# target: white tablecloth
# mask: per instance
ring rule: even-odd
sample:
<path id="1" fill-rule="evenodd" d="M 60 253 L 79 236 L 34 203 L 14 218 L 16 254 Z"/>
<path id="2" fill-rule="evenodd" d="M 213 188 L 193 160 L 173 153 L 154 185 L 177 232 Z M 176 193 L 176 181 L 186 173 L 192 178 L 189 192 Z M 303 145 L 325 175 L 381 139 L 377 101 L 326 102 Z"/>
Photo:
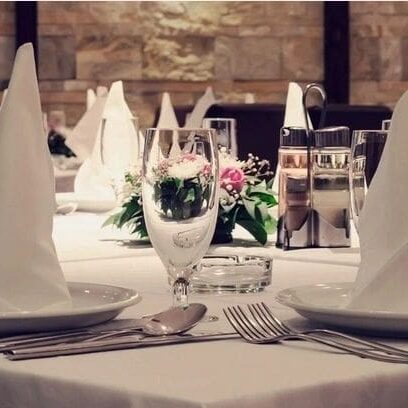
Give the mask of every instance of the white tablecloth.
<path id="1" fill-rule="evenodd" d="M 0 407 L 193 407 L 286 407 L 295 408 L 322 407 L 404 407 L 408 407 L 408 367 L 365 360 L 351 356 L 338 354 L 318 346 L 299 342 L 291 342 L 279 345 L 257 346 L 236 339 L 227 341 L 180 345 L 16 362 L 0 358 Z M 150 248 L 119 247 L 116 241 L 96 242 L 94 236 L 104 236 L 105 232 L 92 235 L 92 225 L 99 225 L 98 217 L 80 214 L 70 217 L 57 217 L 55 235 L 67 280 L 97 282 L 132 287 L 141 292 L 143 301 L 123 313 L 122 317 L 135 317 L 168 307 L 171 299 L 164 269 Z M 202 323 L 198 330 L 230 330 L 220 311 L 225 305 L 265 300 L 279 316 L 300 327 L 309 324 L 289 309 L 276 304 L 273 297 L 282 288 L 310 283 L 353 280 L 356 270 L 354 266 L 324 263 L 326 257 L 359 261 L 355 253 L 344 255 L 323 250 L 299 251 L 283 253 L 271 248 L 262 249 L 275 256 L 272 284 L 263 294 L 216 296 L 192 296 L 192 301 L 202 301 L 208 305 L 210 313 L 220 316 L 219 323 Z M 75 243 L 84 245 L 75 260 Z M 115 257 L 108 260 L 109 253 Z"/>

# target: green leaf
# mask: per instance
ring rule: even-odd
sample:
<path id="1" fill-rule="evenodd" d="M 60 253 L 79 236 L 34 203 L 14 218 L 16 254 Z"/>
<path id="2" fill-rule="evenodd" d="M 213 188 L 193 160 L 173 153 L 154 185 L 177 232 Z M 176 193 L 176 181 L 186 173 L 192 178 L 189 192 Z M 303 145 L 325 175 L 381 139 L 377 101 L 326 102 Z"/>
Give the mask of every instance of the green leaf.
<path id="1" fill-rule="evenodd" d="M 274 218 L 270 216 L 269 217 L 269 218 L 265 220 L 264 224 L 265 226 L 265 228 L 268 234 L 271 234 L 275 232 L 277 228 L 277 220 Z"/>
<path id="2" fill-rule="evenodd" d="M 256 209 L 256 205 L 255 201 L 244 197 L 242 197 L 243 203 L 246 210 L 251 217 L 255 220 L 256 218 L 256 212 L 255 214 Z"/>
<path id="3" fill-rule="evenodd" d="M 195 194 L 195 190 L 193 188 L 189 188 L 186 196 L 183 201 L 185 202 L 183 203 L 190 203 L 194 202 L 196 196 Z"/>

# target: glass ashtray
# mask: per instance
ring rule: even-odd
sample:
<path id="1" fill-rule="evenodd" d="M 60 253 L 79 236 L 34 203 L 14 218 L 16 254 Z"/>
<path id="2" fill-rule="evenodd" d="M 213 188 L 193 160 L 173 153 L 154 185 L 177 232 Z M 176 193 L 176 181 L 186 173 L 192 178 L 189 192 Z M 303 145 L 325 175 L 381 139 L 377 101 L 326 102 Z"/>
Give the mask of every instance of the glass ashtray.
<path id="1" fill-rule="evenodd" d="M 272 262 L 272 258 L 260 256 L 216 255 L 209 255 L 204 257 L 200 263 L 196 266 L 190 282 L 192 291 L 199 293 L 254 293 L 262 291 L 271 283 Z"/>

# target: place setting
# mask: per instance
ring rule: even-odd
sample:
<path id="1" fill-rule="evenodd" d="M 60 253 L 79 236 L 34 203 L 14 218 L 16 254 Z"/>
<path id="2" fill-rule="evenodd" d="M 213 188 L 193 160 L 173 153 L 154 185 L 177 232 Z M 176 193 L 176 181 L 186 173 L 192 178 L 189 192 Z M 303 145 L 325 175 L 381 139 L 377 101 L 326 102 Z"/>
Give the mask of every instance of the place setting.
<path id="1" fill-rule="evenodd" d="M 143 295 L 132 289 L 94 283 L 65 282 L 51 236 L 53 198 L 52 175 L 45 140 L 35 135 L 42 132 L 41 113 L 31 45 L 24 45 L 18 52 L 6 99 L 1 110 L 1 143 L 8 152 L 17 151 L 12 129 L 14 106 L 22 104 L 21 91 L 25 92 L 24 104 L 30 120 L 19 120 L 32 137 L 23 163 L 16 155 L 12 173 L 5 166 L 1 186 L 6 191 L 18 174 L 28 184 L 33 176 L 40 189 L 22 188 L 26 197 L 18 206 L 3 201 L 2 232 L 8 231 L 2 258 L 10 273 L 20 274 L 22 279 L 8 278 L 9 289 L 3 284 L 0 349 L 10 361 L 206 341 L 241 339 L 253 344 L 278 343 L 293 339 L 310 341 L 365 358 L 394 363 L 407 363 L 407 351 L 348 333 L 349 329 L 368 335 L 397 337 L 407 333 L 407 316 L 404 312 L 403 288 L 394 281 L 403 279 L 404 229 L 397 219 L 403 218 L 399 199 L 389 205 L 389 215 L 382 223 L 377 218 L 383 196 L 403 197 L 403 188 L 389 182 L 404 172 L 395 156 L 403 153 L 403 131 L 407 126 L 403 115 L 408 108 L 405 94 L 396 106 L 388 138 L 378 169 L 368 165 L 367 152 L 360 140 L 372 145 L 366 134 L 355 132 L 351 151 L 348 128 L 282 127 L 278 196 L 273 192 L 270 165 L 250 154 L 248 161 L 239 161 L 230 153 L 237 139 L 230 120 L 224 124 L 229 131 L 224 137 L 220 118 L 213 128 L 209 127 L 214 121 L 204 120 L 203 128 L 150 128 L 144 134 L 144 147 L 140 146 L 139 130 L 119 133 L 131 135 L 124 142 L 125 150 L 116 150 L 116 124 L 131 123 L 132 117 L 123 98 L 123 86 L 116 82 L 108 94 L 106 103 L 115 119 L 111 132 L 112 144 L 109 150 L 99 139 L 106 137 L 107 119 L 102 116 L 102 130 L 97 137 L 94 150 L 103 171 L 108 156 L 115 164 L 106 185 L 118 196 L 128 189 L 119 212 L 114 212 L 106 222 L 120 228 L 130 223 L 135 233 L 149 239 L 167 272 L 174 300 L 167 310 L 137 319 L 115 319 L 124 309 L 143 301 Z M 354 219 L 360 236 L 362 260 L 355 282 L 325 283 L 284 289 L 276 295 L 277 301 L 311 320 L 329 325 L 325 328 L 296 331 L 279 319 L 265 302 L 224 306 L 222 316 L 209 316 L 205 304 L 189 302 L 189 291 L 201 293 L 201 297 L 235 293 L 263 292 L 272 282 L 273 258 L 237 253 L 206 255 L 212 241 L 223 242 L 222 233 L 231 235 L 236 223 L 244 228 L 263 245 L 276 222 L 269 210 L 279 204 L 276 246 L 281 246 L 280 240 L 291 227 L 292 242 L 284 238 L 283 246 L 344 246 L 344 238 L 339 240 L 339 234 L 327 235 L 328 227 L 321 221 L 335 220 L 337 231 L 343 224 L 346 232 L 350 226 L 336 214 L 349 203 L 330 200 L 334 190 L 326 189 L 327 203 L 318 192 L 318 181 L 327 176 L 324 171 L 329 172 L 334 187 L 341 186 L 342 198 L 350 189 Z M 342 168 L 318 167 L 308 163 L 329 163 L 327 159 L 342 160 L 348 148 L 352 171 L 348 173 Z M 229 331 L 211 331 L 211 322 L 223 318 L 230 323 Z M 304 207 L 291 197 L 291 190 L 309 198 Z M 27 201 L 36 215 L 28 220 L 22 216 Z M 207 333 L 189 334 L 189 330 L 206 322 Z M 304 110 L 307 93 L 316 88 L 325 97 L 323 89 L 312 84 L 302 94 Z M 292 161 L 288 147 L 308 160 Z M 385 253 L 378 238 L 380 232 L 390 243 Z M 301 231 L 312 227 L 311 242 Z M 125 173 L 133 161 L 134 173 Z M 302 168 L 288 167 L 288 163 L 298 163 Z M 18 245 L 20 256 L 16 257 L 14 248 Z M 29 221 L 31 234 L 25 234 Z M 11 191 L 6 195 L 15 203 Z M 129 153 L 128 159 L 122 159 L 125 151 Z"/>

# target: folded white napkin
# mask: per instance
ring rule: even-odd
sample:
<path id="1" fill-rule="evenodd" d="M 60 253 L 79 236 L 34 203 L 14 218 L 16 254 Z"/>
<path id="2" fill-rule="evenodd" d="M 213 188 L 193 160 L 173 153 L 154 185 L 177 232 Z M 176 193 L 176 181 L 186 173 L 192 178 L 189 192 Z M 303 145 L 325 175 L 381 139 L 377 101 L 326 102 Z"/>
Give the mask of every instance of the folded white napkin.
<path id="1" fill-rule="evenodd" d="M 107 97 L 106 88 L 104 87 L 100 87 L 101 89 L 96 93 L 95 100 L 90 109 L 86 111 L 72 131 L 68 133 L 65 143 L 76 155 L 81 162 L 82 162 L 91 156 L 97 135 L 100 129 L 104 109 Z"/>
<path id="2" fill-rule="evenodd" d="M 6 99 L 0 110 L 0 269 L 0 312 L 15 311 L 30 311 L 46 309 L 55 309 L 70 306 L 70 296 L 57 257 L 52 237 L 53 216 L 55 208 L 53 170 L 43 125 L 42 114 L 32 44 L 25 44 L 18 49 Z"/>
<path id="3" fill-rule="evenodd" d="M 112 180 L 118 178 L 123 178 L 125 171 L 138 161 L 139 155 L 138 137 L 137 132 L 131 120 L 133 116 L 125 100 L 122 81 L 117 81 L 112 84 L 103 109 L 102 119 L 106 119 L 99 124 L 97 133 L 93 148 L 91 157 L 85 160 L 83 164 L 79 170 L 75 180 L 74 190 L 77 194 L 98 200 L 112 200 L 112 204 L 116 201 L 116 197 L 112 184 Z M 104 127 L 102 140 L 102 124 Z M 91 110 L 95 109 L 96 102 Z M 103 143 L 104 148 L 101 149 Z"/>
<path id="4" fill-rule="evenodd" d="M 164 92 L 162 97 L 160 113 L 158 121 L 155 128 L 178 128 L 179 126 L 171 100 L 169 93 Z"/>
<path id="5" fill-rule="evenodd" d="M 89 88 L 88 90 L 87 88 L 86 101 L 86 110 L 88 111 L 92 106 L 95 103 L 96 97 L 95 91 L 93 89 Z"/>
<path id="6" fill-rule="evenodd" d="M 302 89 L 298 84 L 294 82 L 290 82 L 288 88 L 285 111 L 284 122 L 283 127 L 301 127 L 305 128 L 306 124 L 302 101 L 303 95 Z M 279 181 L 280 167 L 278 162 L 276 170 L 272 189 L 278 194 L 279 188 Z M 309 128 L 313 130 L 313 127 L 308 114 Z"/>
<path id="7" fill-rule="evenodd" d="M 0 104 L 0 109 L 3 104 L 6 98 L 6 97 L 8 90 L 7 88 L 3 90 L 2 97 Z"/>
<path id="8" fill-rule="evenodd" d="M 190 114 L 186 120 L 185 125 L 186 128 L 201 128 L 203 119 L 205 116 L 208 110 L 212 105 L 216 103 L 215 94 L 214 96 L 213 90 L 211 86 L 206 88 L 205 93 L 200 97 L 195 106 L 193 110 Z"/>
<path id="9" fill-rule="evenodd" d="M 96 100 L 96 96 L 101 96 L 106 97 L 108 93 L 108 89 L 104 86 L 98 86 L 97 85 L 96 92 L 92 89 L 91 88 L 87 89 L 86 100 L 86 109 L 88 110 L 92 107 Z"/>
<path id="10" fill-rule="evenodd" d="M 406 92 L 396 105 L 392 118 L 391 127 L 379 166 L 369 188 L 359 222 L 359 228 L 361 255 L 361 262 L 355 284 L 348 307 L 355 309 L 401 312 L 407 313 L 408 309 L 408 298 L 407 294 L 408 280 L 408 170 L 406 162 L 408 155 L 407 135 L 408 131 L 408 92 Z"/>

